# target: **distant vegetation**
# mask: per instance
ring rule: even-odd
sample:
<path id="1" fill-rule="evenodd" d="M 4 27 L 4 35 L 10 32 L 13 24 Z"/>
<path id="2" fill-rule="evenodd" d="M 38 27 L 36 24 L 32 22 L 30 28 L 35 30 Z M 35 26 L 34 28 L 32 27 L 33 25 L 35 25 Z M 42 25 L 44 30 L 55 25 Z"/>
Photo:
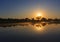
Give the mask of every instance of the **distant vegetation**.
<path id="1" fill-rule="evenodd" d="M 23 19 L 14 19 L 10 18 L 6 19 L 0 18 L 0 23 L 14 23 L 25 22 L 56 22 L 60 23 L 60 19 L 54 18 L 56 19 L 47 18 L 49 19 L 42 17 L 36 17 L 36 19 L 32 18 L 31 19 L 27 18 Z"/>

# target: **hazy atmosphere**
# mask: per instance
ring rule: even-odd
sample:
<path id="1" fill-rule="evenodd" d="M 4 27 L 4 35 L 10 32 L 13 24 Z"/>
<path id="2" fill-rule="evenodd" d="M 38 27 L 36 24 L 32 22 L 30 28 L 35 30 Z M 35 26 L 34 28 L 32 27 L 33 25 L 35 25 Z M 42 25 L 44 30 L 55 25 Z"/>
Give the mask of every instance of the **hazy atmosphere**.
<path id="1" fill-rule="evenodd" d="M 60 42 L 60 0 L 0 0 L 0 42 Z"/>
<path id="2" fill-rule="evenodd" d="M 34 17 L 35 18 L 37 14 L 38 13 L 42 13 L 43 18 L 44 17 L 51 18 L 60 18 L 60 0 L 0 0 L 0 17 L 5 18 L 26 18 L 26 17 L 30 18 Z"/>

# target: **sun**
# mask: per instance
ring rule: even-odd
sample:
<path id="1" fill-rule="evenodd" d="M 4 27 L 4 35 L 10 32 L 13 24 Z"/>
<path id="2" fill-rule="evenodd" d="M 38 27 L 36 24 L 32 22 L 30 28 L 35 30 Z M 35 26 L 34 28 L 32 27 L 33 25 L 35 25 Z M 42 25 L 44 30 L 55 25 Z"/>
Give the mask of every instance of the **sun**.
<path id="1" fill-rule="evenodd" d="M 42 16 L 42 13 L 37 13 L 37 16 Z"/>

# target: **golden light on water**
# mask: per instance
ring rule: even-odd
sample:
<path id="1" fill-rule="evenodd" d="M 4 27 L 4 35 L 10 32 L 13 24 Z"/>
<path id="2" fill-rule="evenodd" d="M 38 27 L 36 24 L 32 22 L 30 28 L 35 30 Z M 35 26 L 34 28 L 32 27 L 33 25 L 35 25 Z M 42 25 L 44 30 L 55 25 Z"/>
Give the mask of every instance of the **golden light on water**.
<path id="1" fill-rule="evenodd" d="M 43 34 L 44 32 L 44 28 L 42 27 L 35 27 L 35 31 L 36 30 L 38 34 Z"/>
<path id="2" fill-rule="evenodd" d="M 39 27 L 36 27 L 36 30 L 41 30 L 43 28 Z"/>
<path id="3" fill-rule="evenodd" d="M 43 26 L 39 25 L 35 25 L 35 29 L 38 31 L 43 31 Z"/>

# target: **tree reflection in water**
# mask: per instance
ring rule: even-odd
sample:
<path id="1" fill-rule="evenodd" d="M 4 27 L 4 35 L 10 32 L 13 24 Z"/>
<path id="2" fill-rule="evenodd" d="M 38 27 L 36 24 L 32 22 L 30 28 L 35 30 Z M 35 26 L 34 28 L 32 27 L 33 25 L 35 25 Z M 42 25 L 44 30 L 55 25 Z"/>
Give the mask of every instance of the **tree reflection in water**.
<path id="1" fill-rule="evenodd" d="M 45 25 L 46 27 L 47 23 L 40 22 L 42 23 L 37 23 L 33 26 L 35 27 L 37 31 L 39 31 L 43 32 L 44 31 L 44 27 Z"/>
<path id="2" fill-rule="evenodd" d="M 43 27 L 47 25 L 48 23 L 48 25 L 53 24 L 60 24 L 60 23 L 55 23 L 43 22 L 36 23 L 32 22 L 27 22 L 29 23 L 2 23 L 1 22 L 0 27 L 10 27 L 21 26 L 29 26 L 30 25 L 38 27 L 38 28 L 43 26 Z"/>

